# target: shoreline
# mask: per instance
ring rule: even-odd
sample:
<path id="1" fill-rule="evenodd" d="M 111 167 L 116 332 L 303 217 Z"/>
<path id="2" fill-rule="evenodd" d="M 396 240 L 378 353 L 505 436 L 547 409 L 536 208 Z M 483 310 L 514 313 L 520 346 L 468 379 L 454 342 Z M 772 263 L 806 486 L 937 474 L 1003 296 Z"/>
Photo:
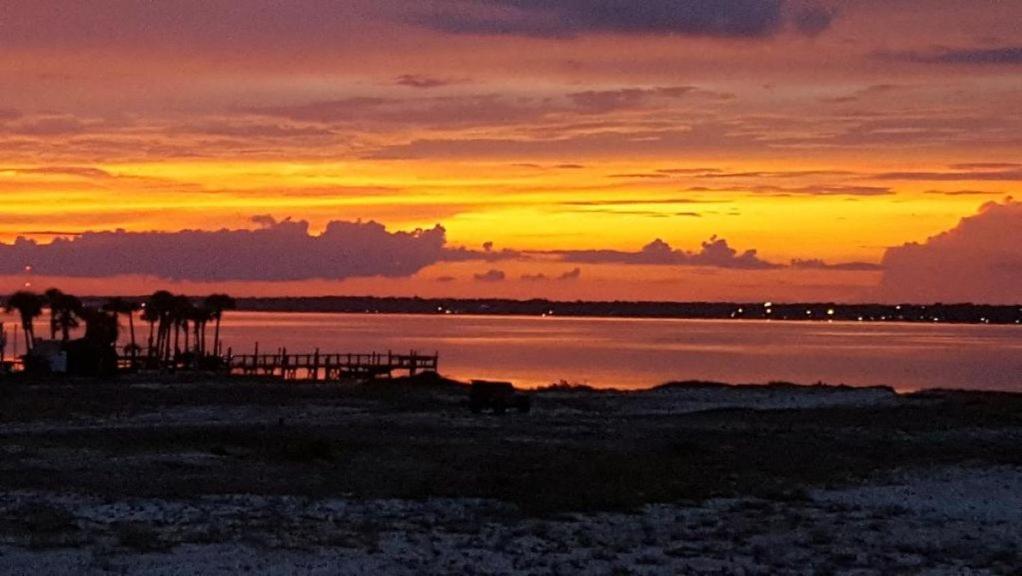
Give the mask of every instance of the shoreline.
<path id="1" fill-rule="evenodd" d="M 495 298 L 444 298 L 349 296 L 309 296 L 305 297 L 237 297 L 237 311 L 285 313 L 400 314 L 422 316 L 553 317 L 578 318 L 710 320 L 764 320 L 798 322 L 821 322 L 834 321 L 874 323 L 990 325 L 1022 325 L 1022 304 L 916 303 L 765 302 L 588 301 L 576 301 L 536 299 L 522 300 Z M 81 298 L 85 302 L 105 302 L 107 297 L 90 296 Z M 130 301 L 145 301 L 145 296 L 124 297 Z"/>
<path id="2" fill-rule="evenodd" d="M 828 574 L 1007 574 L 1022 561 L 1019 508 L 989 504 L 1016 501 L 1022 492 L 1022 394 L 939 390 L 902 395 L 889 388 L 673 383 L 645 391 L 608 391 L 577 388 L 530 391 L 531 413 L 472 414 L 465 385 L 433 375 L 364 384 L 139 375 L 120 382 L 0 386 L 0 554 L 9 566 L 61 573 L 101 574 L 356 573 L 424 574 L 471 573 L 489 575 L 571 573 L 654 575 L 677 573 Z"/>

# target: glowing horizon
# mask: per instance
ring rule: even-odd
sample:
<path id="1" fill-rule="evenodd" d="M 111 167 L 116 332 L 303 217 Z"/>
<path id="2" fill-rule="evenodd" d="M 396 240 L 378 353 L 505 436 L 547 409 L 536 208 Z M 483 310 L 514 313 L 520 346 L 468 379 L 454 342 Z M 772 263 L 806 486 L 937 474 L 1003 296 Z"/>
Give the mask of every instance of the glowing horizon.
<path id="1" fill-rule="evenodd" d="M 399 276 L 308 271 L 308 278 L 184 279 L 137 273 L 92 276 L 41 269 L 42 278 L 76 290 L 130 293 L 172 280 L 203 290 L 218 282 L 241 294 L 375 294 L 578 298 L 838 300 L 969 297 L 1005 302 L 1022 301 L 1022 209 L 1010 198 L 1022 180 L 1018 21 L 1022 8 L 1001 2 L 917 1 L 835 3 L 775 0 L 752 12 L 747 2 L 728 0 L 724 20 L 709 18 L 692 1 L 649 0 L 629 18 L 567 0 L 544 4 L 495 0 L 466 13 L 464 3 L 435 0 L 426 3 L 304 0 L 286 5 L 258 0 L 237 11 L 227 2 L 122 3 L 115 9 L 14 0 L 0 29 L 7 43 L 0 57 L 0 187 L 0 253 L 21 236 L 42 244 L 98 231 L 173 233 L 183 230 L 264 230 L 254 216 L 308 222 L 308 234 L 318 237 L 332 221 L 382 223 L 390 233 L 443 226 L 447 250 L 462 249 L 474 257 L 437 256 Z M 768 266 L 756 267 L 697 255 L 715 237 L 739 256 L 750 250 Z M 912 243 L 924 243 L 926 270 L 900 257 Z M 658 259 L 640 253 L 659 239 L 681 255 Z M 34 263 L 10 261 L 0 284 L 6 290 L 25 282 L 12 268 Z M 948 289 L 937 271 L 966 267 Z M 633 255 L 580 260 L 587 250 Z M 494 259 L 501 250 L 530 256 Z"/>

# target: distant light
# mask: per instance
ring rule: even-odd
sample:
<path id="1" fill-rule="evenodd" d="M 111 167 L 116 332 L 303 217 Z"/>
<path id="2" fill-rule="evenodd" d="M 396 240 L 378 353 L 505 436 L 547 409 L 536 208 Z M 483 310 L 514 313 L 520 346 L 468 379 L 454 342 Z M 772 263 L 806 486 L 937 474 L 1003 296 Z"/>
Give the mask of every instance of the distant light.
<path id="1" fill-rule="evenodd" d="M 764 305 L 764 307 L 768 308 L 772 307 L 773 303 L 768 301 Z"/>
<path id="2" fill-rule="evenodd" d="M 30 265 L 26 265 L 25 268 L 25 272 L 31 272 L 33 269 L 34 268 Z"/>
<path id="3" fill-rule="evenodd" d="M 828 309 L 827 311 L 827 315 L 831 316 L 835 315 L 835 310 L 833 309 Z"/>
<path id="4" fill-rule="evenodd" d="M 742 314 L 744 312 L 743 308 L 739 308 L 737 311 L 738 314 Z"/>
<path id="5" fill-rule="evenodd" d="M 863 322 L 864 321 L 864 317 L 862 316 L 858 316 L 858 320 L 859 322 Z"/>
<path id="6" fill-rule="evenodd" d="M 806 310 L 806 315 L 810 315 L 810 316 L 812 315 L 812 311 L 810 310 Z"/>

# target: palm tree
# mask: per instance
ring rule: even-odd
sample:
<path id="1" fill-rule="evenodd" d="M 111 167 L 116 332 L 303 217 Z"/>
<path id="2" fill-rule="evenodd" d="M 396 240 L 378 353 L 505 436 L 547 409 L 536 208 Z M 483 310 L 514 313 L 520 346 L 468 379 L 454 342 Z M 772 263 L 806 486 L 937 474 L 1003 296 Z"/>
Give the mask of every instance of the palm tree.
<path id="1" fill-rule="evenodd" d="M 57 328 L 61 332 L 63 342 L 70 341 L 70 330 L 78 327 L 83 308 L 82 303 L 78 298 L 72 295 L 66 294 L 55 288 L 51 288 L 45 293 L 50 309 L 51 337 L 55 339 Z"/>
<path id="2" fill-rule="evenodd" d="M 34 345 L 35 339 L 33 323 L 34 319 L 42 315 L 44 303 L 44 298 L 38 294 L 30 291 L 18 291 L 11 295 L 8 299 L 6 306 L 6 310 L 10 312 L 15 310 L 19 313 L 26 341 L 26 348 L 30 351 Z"/>
<path id="3" fill-rule="evenodd" d="M 184 350 L 188 351 L 190 338 L 189 329 L 189 322 L 193 314 L 194 306 L 189 297 L 182 295 L 174 296 L 173 303 L 171 309 L 171 321 L 173 322 L 174 334 L 174 353 L 175 357 L 180 354 L 182 350 L 179 345 L 179 337 L 182 331 L 184 335 Z"/>
<path id="4" fill-rule="evenodd" d="M 149 332 L 147 342 L 148 349 L 147 357 L 151 358 L 154 356 L 155 344 L 155 327 L 160 318 L 158 312 L 146 302 L 142 306 L 142 313 L 140 319 L 149 324 Z"/>
<path id="5" fill-rule="evenodd" d="M 134 357 L 138 348 L 136 342 L 135 330 L 133 321 L 134 315 L 141 307 L 137 302 L 127 300 L 117 297 L 109 299 L 102 308 L 105 312 L 112 312 L 116 319 L 119 314 L 126 314 L 129 322 L 130 338 L 130 346 L 132 357 Z"/>
<path id="6" fill-rule="evenodd" d="M 162 361 L 169 355 L 170 316 L 175 298 L 173 294 L 165 290 L 161 290 L 153 293 L 147 300 L 145 304 L 145 319 L 153 324 L 158 324 L 156 339 L 154 347 L 150 336 L 150 355 Z"/>
<path id="7" fill-rule="evenodd" d="M 64 298 L 64 293 L 60 290 L 56 288 L 50 288 L 44 292 L 43 296 L 50 307 L 49 323 L 50 327 L 50 340 L 56 340 L 56 336 L 58 329 L 58 323 L 57 316 L 59 309 L 59 304 Z"/>
<path id="8" fill-rule="evenodd" d="M 220 329 L 223 312 L 227 310 L 232 310 L 236 309 L 236 300 L 227 294 L 212 294 L 205 299 L 205 306 L 209 309 L 211 316 L 215 323 L 214 334 L 214 340 L 213 355 L 220 356 Z"/>
<path id="9" fill-rule="evenodd" d="M 213 316 L 212 311 L 204 305 L 201 305 L 192 307 L 191 314 L 191 318 L 193 325 L 195 342 L 194 349 L 197 355 L 201 356 L 205 356 L 206 352 L 206 326 Z"/>

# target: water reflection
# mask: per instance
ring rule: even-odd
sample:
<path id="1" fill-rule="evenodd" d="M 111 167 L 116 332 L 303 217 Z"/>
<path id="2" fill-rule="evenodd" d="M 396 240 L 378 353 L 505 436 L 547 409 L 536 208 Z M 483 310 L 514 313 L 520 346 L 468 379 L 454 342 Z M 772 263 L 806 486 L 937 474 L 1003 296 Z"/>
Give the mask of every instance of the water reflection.
<path id="1" fill-rule="evenodd" d="M 395 350 L 440 351 L 443 372 L 458 378 L 507 378 L 524 385 L 544 385 L 561 380 L 603 387 L 637 388 L 677 379 L 706 379 L 730 382 L 761 382 L 784 380 L 806 383 L 821 381 L 857 385 L 891 385 L 901 389 L 940 387 L 1022 390 L 1021 328 L 1010 326 L 973 326 L 917 324 L 807 323 L 640 319 L 526 318 L 507 317 L 233 313 L 224 327 L 224 340 L 238 351 L 250 351 L 257 340 L 264 349 L 285 346 L 291 351 L 320 349 L 344 351 Z"/>
<path id="2" fill-rule="evenodd" d="M 803 383 L 827 382 L 854 385 L 890 385 L 903 390 L 939 387 L 954 387 L 1022 391 L 1022 328 L 1013 326 L 723 321 L 651 319 L 599 319 L 461 316 L 363 315 L 230 312 L 221 330 L 225 345 L 240 353 L 251 352 L 257 341 L 264 352 L 285 346 L 291 353 L 320 349 L 324 352 L 419 351 L 440 353 L 442 371 L 452 377 L 509 379 L 521 385 L 540 386 L 563 380 L 601 387 L 640 388 L 671 380 L 694 379 L 759 383 L 781 380 Z M 17 319 L 3 314 L 11 341 L 7 353 L 12 354 Z M 145 343 L 149 326 L 136 321 L 137 339 Z M 46 315 L 37 323 L 37 334 L 49 334 Z"/>

